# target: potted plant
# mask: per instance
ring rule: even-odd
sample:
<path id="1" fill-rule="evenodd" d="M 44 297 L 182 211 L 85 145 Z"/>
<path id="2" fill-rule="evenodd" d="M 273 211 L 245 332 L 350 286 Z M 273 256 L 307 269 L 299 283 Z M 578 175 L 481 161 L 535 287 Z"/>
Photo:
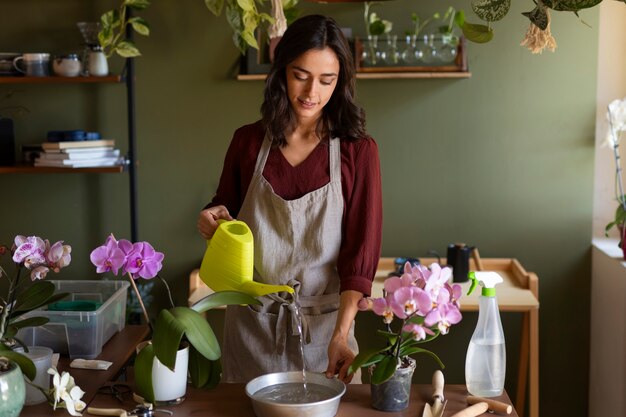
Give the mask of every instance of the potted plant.
<path id="1" fill-rule="evenodd" d="M 13 349 L 21 347 L 28 352 L 28 347 L 15 337 L 21 328 L 41 326 L 50 320 L 45 317 L 37 317 L 21 318 L 24 314 L 65 298 L 67 293 L 55 293 L 55 286 L 51 283 L 43 280 L 51 270 L 57 273 L 71 262 L 71 247 L 59 241 L 51 245 L 49 241 L 36 236 L 27 237 L 19 235 L 15 237 L 13 247 L 0 246 L 0 256 L 10 254 L 15 266 L 15 273 L 11 276 L 6 273 L 4 268 L 0 267 L 0 279 L 8 280 L 7 293 L 0 298 L 0 382 L 0 397 L 4 400 L 0 405 L 0 416 L 18 416 L 25 399 L 25 377 L 29 379 L 26 383 L 33 385 L 37 371 L 31 359 Z M 60 378 L 54 389 L 36 386 L 55 408 L 59 407 L 66 408 L 70 414 L 78 416 L 86 404 L 80 400 L 84 393 L 77 387 L 72 391 L 75 386 L 68 374 L 62 387 Z M 30 270 L 30 280 L 24 279 L 23 270 Z M 48 374 L 57 370 L 49 369 Z"/>
<path id="2" fill-rule="evenodd" d="M 98 40 L 107 58 L 112 56 L 115 53 L 124 58 L 134 57 L 142 55 L 134 42 L 127 38 L 127 27 L 130 25 L 135 32 L 144 36 L 148 36 L 150 32 L 150 28 L 148 22 L 143 18 L 129 15 L 128 9 L 139 11 L 146 9 L 150 4 L 149 0 L 122 0 L 118 9 L 109 10 L 102 15 L 100 21 L 100 30 L 98 34 Z"/>
<path id="3" fill-rule="evenodd" d="M 461 288 L 459 284 L 450 285 L 451 269 L 447 267 L 441 268 L 436 262 L 428 268 L 421 265 L 412 266 L 407 262 L 404 267 L 404 272 L 400 277 L 394 276 L 386 279 L 384 285 L 384 296 L 380 298 L 365 298 L 358 304 L 361 311 L 370 310 L 383 318 L 387 329 L 376 331 L 386 342 L 385 347 L 359 352 L 350 368 L 351 373 L 361 367 L 367 367 L 371 376 L 372 404 L 374 408 L 386 411 L 398 411 L 408 407 L 411 379 L 415 366 L 415 360 L 410 356 L 424 353 L 434 358 L 442 369 L 444 365 L 436 354 L 419 346 L 447 333 L 451 326 L 460 322 L 462 317 L 459 308 L 459 300 L 461 296 Z M 399 325 L 392 326 L 395 317 L 399 319 Z"/>
<path id="4" fill-rule="evenodd" d="M 147 242 L 132 243 L 127 240 L 117 240 L 111 235 L 104 244 L 93 251 L 90 258 L 99 273 L 110 272 L 117 274 L 127 275 L 143 310 L 144 317 L 153 330 L 151 341 L 142 344 L 136 358 L 134 368 L 137 393 L 150 402 L 174 402 L 183 398 L 186 388 L 188 371 L 194 387 L 211 387 L 219 382 L 221 370 L 219 360 L 221 353 L 217 339 L 209 324 L 201 313 L 217 306 L 232 304 L 261 304 L 258 300 L 249 295 L 233 291 L 217 292 L 206 297 L 191 307 L 178 307 L 174 305 L 167 282 L 158 274 L 162 267 L 163 254 L 157 251 Z M 162 309 L 152 325 L 140 295 L 135 283 L 137 279 L 151 279 L 156 277 L 166 286 L 172 308 Z M 179 381 L 180 386 L 175 386 L 174 381 Z"/>
<path id="5" fill-rule="evenodd" d="M 205 0 L 206 7 L 216 16 L 220 16 L 225 7 L 226 20 L 233 30 L 233 41 L 242 54 L 246 53 L 248 47 L 259 49 L 256 33 L 259 26 L 263 23 L 269 24 L 275 26 L 268 31 L 270 36 L 270 44 L 274 38 L 280 37 L 286 28 L 288 23 L 292 21 L 297 16 L 298 12 L 295 7 L 299 0 L 271 0 L 271 10 L 270 14 L 264 12 L 262 8 L 265 4 L 264 0 Z"/>

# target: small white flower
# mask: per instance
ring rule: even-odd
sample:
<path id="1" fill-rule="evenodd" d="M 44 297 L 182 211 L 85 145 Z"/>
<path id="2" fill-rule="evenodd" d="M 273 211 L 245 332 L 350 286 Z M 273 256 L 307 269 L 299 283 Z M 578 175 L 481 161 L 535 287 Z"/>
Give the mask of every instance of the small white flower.
<path id="1" fill-rule="evenodd" d="M 51 375 L 53 375 L 53 391 L 54 401 L 53 408 L 55 411 L 57 407 L 65 407 L 71 416 L 81 416 L 83 415 L 79 412 L 85 410 L 86 404 L 81 399 L 85 393 L 76 385 L 73 377 L 69 373 L 63 372 L 60 376 L 56 368 L 49 368 L 47 372 Z"/>

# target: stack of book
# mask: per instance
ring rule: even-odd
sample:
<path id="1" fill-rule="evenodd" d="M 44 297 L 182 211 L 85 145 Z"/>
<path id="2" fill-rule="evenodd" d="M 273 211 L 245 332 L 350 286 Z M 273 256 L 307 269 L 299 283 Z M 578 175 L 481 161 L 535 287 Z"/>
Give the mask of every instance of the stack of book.
<path id="1" fill-rule="evenodd" d="M 90 140 L 88 141 L 46 142 L 41 145 L 42 151 L 34 161 L 34 166 L 59 167 L 75 168 L 94 167 L 102 167 L 119 165 L 123 163 L 123 158 L 121 158 L 119 149 L 114 149 L 114 140 Z"/>

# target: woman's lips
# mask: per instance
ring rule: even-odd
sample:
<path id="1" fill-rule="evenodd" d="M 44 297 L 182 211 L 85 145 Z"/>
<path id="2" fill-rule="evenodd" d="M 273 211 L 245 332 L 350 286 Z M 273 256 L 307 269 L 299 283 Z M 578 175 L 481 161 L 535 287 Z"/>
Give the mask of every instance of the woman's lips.
<path id="1" fill-rule="evenodd" d="M 311 109 L 315 107 L 318 103 L 304 100 L 300 99 L 298 99 L 298 101 L 303 108 L 307 109 Z"/>

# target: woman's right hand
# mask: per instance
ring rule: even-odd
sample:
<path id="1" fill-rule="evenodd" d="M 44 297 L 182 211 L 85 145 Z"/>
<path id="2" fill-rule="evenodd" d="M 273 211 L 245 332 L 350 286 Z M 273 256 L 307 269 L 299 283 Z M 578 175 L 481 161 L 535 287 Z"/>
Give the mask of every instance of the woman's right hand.
<path id="1" fill-rule="evenodd" d="M 204 239 L 211 239 L 218 226 L 217 219 L 233 220 L 227 209 L 224 205 L 219 205 L 201 211 L 197 223 L 198 230 Z"/>

